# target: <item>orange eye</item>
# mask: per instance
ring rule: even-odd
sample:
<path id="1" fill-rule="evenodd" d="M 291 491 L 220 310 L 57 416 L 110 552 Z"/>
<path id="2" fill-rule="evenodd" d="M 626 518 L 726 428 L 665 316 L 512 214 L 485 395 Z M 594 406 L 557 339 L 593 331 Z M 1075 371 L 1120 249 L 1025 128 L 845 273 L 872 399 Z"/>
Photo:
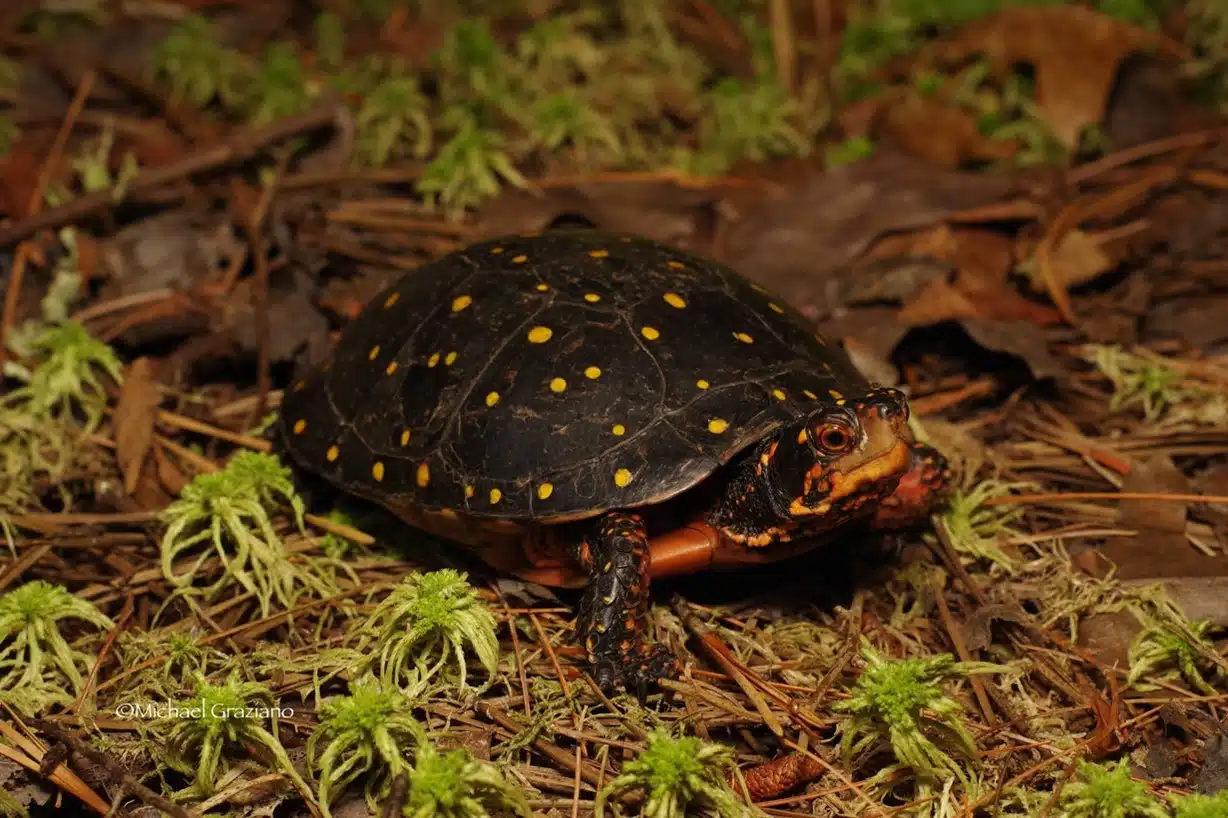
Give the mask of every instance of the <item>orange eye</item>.
<path id="1" fill-rule="evenodd" d="M 845 452 L 852 444 L 853 436 L 843 425 L 829 424 L 820 429 L 816 440 L 822 448 L 831 454 Z"/>

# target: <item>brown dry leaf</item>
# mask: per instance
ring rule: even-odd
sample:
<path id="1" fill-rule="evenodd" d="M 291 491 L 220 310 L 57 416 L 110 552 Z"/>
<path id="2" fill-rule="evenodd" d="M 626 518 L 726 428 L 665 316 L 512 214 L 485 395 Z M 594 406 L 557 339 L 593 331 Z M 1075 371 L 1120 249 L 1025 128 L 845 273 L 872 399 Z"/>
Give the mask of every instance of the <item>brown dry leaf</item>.
<path id="1" fill-rule="evenodd" d="M 1051 252 L 1050 259 L 1056 281 L 1068 289 L 1088 283 L 1113 268 L 1113 260 L 1095 238 L 1082 230 L 1072 230 L 1064 235 L 1057 246 Z M 1028 278 L 1039 291 L 1045 290 L 1046 286 L 1038 265 L 1033 264 L 1028 267 Z"/>
<path id="2" fill-rule="evenodd" d="M 116 456 L 122 474 L 125 493 L 130 495 L 134 492 L 141 473 L 141 469 L 152 444 L 156 418 L 156 410 L 160 397 L 157 384 L 153 377 L 153 368 L 150 359 L 143 357 L 133 362 L 129 367 L 120 390 L 114 415 L 116 450 Z"/>
<path id="3" fill-rule="evenodd" d="M 1018 152 L 1020 145 L 1016 140 L 993 140 L 983 134 L 972 116 L 965 110 L 945 103 L 938 98 L 907 93 L 887 101 L 878 111 L 872 129 L 875 137 L 891 142 L 910 154 L 949 168 L 957 168 L 966 160 L 994 161 L 1008 159 Z"/>
<path id="4" fill-rule="evenodd" d="M 1065 147 L 1075 148 L 1084 127 L 1102 121 L 1120 62 L 1128 55 L 1152 46 L 1160 54 L 1181 59 L 1189 58 L 1185 47 L 1170 39 L 1079 5 L 1008 7 L 997 14 L 965 25 L 947 41 L 936 45 L 935 53 L 942 62 L 959 62 L 975 55 L 984 55 L 1000 75 L 1005 75 L 1018 63 L 1030 63 L 1035 70 L 1037 111 Z"/>

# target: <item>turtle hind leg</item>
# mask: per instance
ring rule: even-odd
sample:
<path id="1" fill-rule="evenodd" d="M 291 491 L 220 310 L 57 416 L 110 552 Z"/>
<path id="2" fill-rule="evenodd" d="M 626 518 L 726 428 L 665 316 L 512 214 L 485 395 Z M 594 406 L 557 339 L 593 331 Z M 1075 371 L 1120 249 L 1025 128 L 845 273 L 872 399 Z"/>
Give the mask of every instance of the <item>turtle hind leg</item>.
<path id="1" fill-rule="evenodd" d="M 636 515 L 613 511 L 602 518 L 577 549 L 578 560 L 590 577 L 580 604 L 577 635 L 586 652 L 590 671 L 599 687 L 608 694 L 621 685 L 643 698 L 658 679 L 678 674 L 678 661 L 664 646 L 650 647 L 645 640 L 649 603 L 649 545 L 643 523 Z"/>

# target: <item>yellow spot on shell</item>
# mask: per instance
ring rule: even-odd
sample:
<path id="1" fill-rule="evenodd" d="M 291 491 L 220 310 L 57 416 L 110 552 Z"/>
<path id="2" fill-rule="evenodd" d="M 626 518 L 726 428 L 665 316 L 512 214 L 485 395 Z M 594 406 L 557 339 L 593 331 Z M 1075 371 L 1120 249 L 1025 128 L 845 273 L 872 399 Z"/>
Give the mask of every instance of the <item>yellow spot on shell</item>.
<path id="1" fill-rule="evenodd" d="M 372 467 L 372 476 L 377 482 L 383 479 L 385 471 L 384 464 L 377 461 Z"/>
<path id="2" fill-rule="evenodd" d="M 513 263 L 519 264 L 523 263 L 527 260 L 528 256 L 523 254 L 517 256 L 512 259 Z"/>
<path id="3" fill-rule="evenodd" d="M 584 300 L 589 303 L 596 303 L 601 300 L 601 296 L 595 293 L 588 293 L 584 295 Z"/>
<path id="4" fill-rule="evenodd" d="M 632 473 L 627 468 L 620 468 L 615 472 L 614 479 L 615 484 L 620 487 L 624 487 L 630 483 L 632 479 Z"/>
<path id="5" fill-rule="evenodd" d="M 538 486 L 537 493 L 538 498 L 544 500 L 548 499 L 553 494 L 553 488 L 552 484 L 547 482 Z"/>
<path id="6" fill-rule="evenodd" d="M 709 421 L 708 426 L 709 433 L 720 434 L 726 431 L 729 425 L 727 421 L 719 418 L 716 418 Z"/>
<path id="7" fill-rule="evenodd" d="M 400 446 L 406 446 L 409 442 L 411 438 L 411 432 L 408 428 L 402 431 L 400 438 Z"/>
<path id="8" fill-rule="evenodd" d="M 495 247 L 491 249 L 491 255 L 497 255 L 501 254 L 505 251 L 503 247 Z"/>
<path id="9" fill-rule="evenodd" d="M 453 312 L 458 312 L 462 311 L 471 305 L 472 301 L 471 297 L 467 295 L 457 296 L 453 301 L 451 308 Z"/>
<path id="10" fill-rule="evenodd" d="M 784 390 L 777 388 L 772 390 L 772 395 L 778 400 L 785 400 L 787 396 Z"/>
<path id="11" fill-rule="evenodd" d="M 699 389 L 704 390 L 708 389 L 710 387 L 710 383 L 705 379 L 700 379 L 696 381 L 696 385 Z"/>
<path id="12" fill-rule="evenodd" d="M 369 360 L 373 360 L 379 355 L 380 349 L 380 345 L 376 345 L 372 347 L 368 354 Z"/>
<path id="13" fill-rule="evenodd" d="M 817 400 L 818 396 L 812 391 L 808 389 L 803 390 L 804 395 L 811 400 Z"/>
<path id="14" fill-rule="evenodd" d="M 646 326 L 641 329 L 641 333 L 643 337 L 649 340 L 655 340 L 659 338 L 660 334 L 656 328 L 648 326 Z"/>
<path id="15" fill-rule="evenodd" d="M 458 352 L 452 351 L 447 354 L 444 360 L 445 366 L 451 366 L 456 360 L 458 356 Z"/>
<path id="16" fill-rule="evenodd" d="M 497 488 L 492 488 L 489 493 L 489 502 L 493 505 L 499 503 L 503 493 Z"/>
<path id="17" fill-rule="evenodd" d="M 686 301 L 676 293 L 671 292 L 665 294 L 663 297 L 666 303 L 675 308 L 681 309 L 686 307 Z"/>
<path id="18" fill-rule="evenodd" d="M 547 292 L 550 286 L 544 283 L 540 283 L 536 285 L 536 290 L 540 292 Z"/>
<path id="19" fill-rule="evenodd" d="M 553 332 L 550 328 L 543 326 L 536 326 L 530 330 L 527 336 L 530 342 L 539 344 L 547 341 L 552 337 Z"/>
<path id="20" fill-rule="evenodd" d="M 397 370 L 399 366 L 396 361 L 391 361 L 388 365 L 385 370 L 386 374 L 390 375 L 394 374 Z"/>
<path id="21" fill-rule="evenodd" d="M 471 485 L 464 485 L 464 498 L 468 499 L 473 497 L 475 493 L 475 487 Z"/>
<path id="22" fill-rule="evenodd" d="M 339 449 L 336 445 L 332 445 L 326 452 L 326 458 L 328 462 L 334 462 L 338 458 L 339 454 Z"/>
<path id="23" fill-rule="evenodd" d="M 584 373 L 587 378 L 591 379 L 595 379 L 599 378 L 603 371 L 598 367 L 594 366 L 590 366 L 585 369 Z"/>
<path id="24" fill-rule="evenodd" d="M 428 362 L 428 367 L 433 368 L 438 364 L 441 356 L 437 351 L 429 357 Z"/>
<path id="25" fill-rule="evenodd" d="M 616 436 L 623 436 L 626 431 L 625 426 L 621 424 L 616 424 L 611 429 L 612 433 Z"/>
<path id="26" fill-rule="evenodd" d="M 305 429 L 307 425 L 305 419 L 300 419 L 294 424 L 293 429 L 294 434 L 301 434 Z"/>
<path id="27" fill-rule="evenodd" d="M 608 257 L 609 253 L 608 250 L 601 249 L 597 250 L 590 251 L 589 255 L 593 258 L 599 259 Z"/>
<path id="28" fill-rule="evenodd" d="M 500 397 L 498 393 L 493 391 L 488 393 L 485 399 L 485 402 L 488 407 L 492 407 L 496 405 L 499 401 Z"/>
<path id="29" fill-rule="evenodd" d="M 685 269 L 685 265 L 683 263 L 676 261 L 670 261 L 666 263 L 668 268 L 675 269 Z"/>
<path id="30" fill-rule="evenodd" d="M 400 297 L 399 293 L 394 292 L 388 296 L 385 300 L 383 304 L 384 308 L 389 308 L 393 306 L 398 302 Z"/>
<path id="31" fill-rule="evenodd" d="M 551 379 L 550 386 L 551 391 L 558 393 L 565 391 L 567 387 L 566 379 L 559 377 Z"/>
<path id="32" fill-rule="evenodd" d="M 778 304 L 774 302 L 769 302 L 768 307 L 773 311 L 777 313 L 783 313 L 784 309 Z"/>
<path id="33" fill-rule="evenodd" d="M 844 399 L 844 395 L 840 392 L 833 389 L 829 389 L 828 394 L 834 399 L 840 400 Z"/>
<path id="34" fill-rule="evenodd" d="M 754 342 L 754 338 L 750 335 L 746 333 L 742 332 L 735 332 L 733 335 L 738 341 L 749 344 Z"/>
<path id="35" fill-rule="evenodd" d="M 429 466 L 426 462 L 419 464 L 416 473 L 416 482 L 419 487 L 426 487 L 430 481 L 430 471 Z"/>

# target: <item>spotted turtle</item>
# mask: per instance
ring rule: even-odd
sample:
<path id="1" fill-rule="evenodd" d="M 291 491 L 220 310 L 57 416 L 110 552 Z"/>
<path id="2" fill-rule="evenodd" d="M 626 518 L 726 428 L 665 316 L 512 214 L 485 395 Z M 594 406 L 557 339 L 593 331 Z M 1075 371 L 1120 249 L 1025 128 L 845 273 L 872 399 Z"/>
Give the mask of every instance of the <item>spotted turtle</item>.
<path id="1" fill-rule="evenodd" d="M 607 691 L 623 686 L 642 692 L 656 679 L 678 671 L 674 656 L 644 639 L 650 579 L 713 568 L 734 568 L 793 556 L 814 547 L 854 520 L 893 529 L 925 515 L 944 491 L 949 471 L 940 453 L 915 441 L 908 425 L 909 407 L 900 391 L 870 385 L 843 351 L 779 298 L 725 266 L 644 238 L 589 230 L 565 230 L 482 241 L 419 267 L 376 296 L 345 330 L 330 360 L 286 390 L 275 435 L 292 463 L 351 494 L 376 502 L 417 528 L 473 549 L 495 569 L 552 587 L 584 587 L 576 630 L 596 682 Z"/>

